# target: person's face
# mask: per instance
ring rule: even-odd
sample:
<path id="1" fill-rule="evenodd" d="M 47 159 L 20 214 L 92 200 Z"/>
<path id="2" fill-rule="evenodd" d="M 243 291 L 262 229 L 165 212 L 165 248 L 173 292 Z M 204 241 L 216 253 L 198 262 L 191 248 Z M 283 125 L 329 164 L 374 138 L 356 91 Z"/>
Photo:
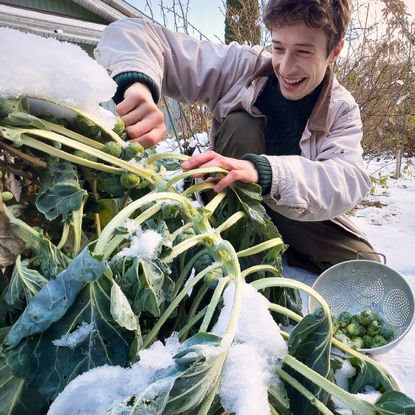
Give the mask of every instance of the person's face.
<path id="1" fill-rule="evenodd" d="M 284 97 L 291 100 L 298 100 L 309 94 L 320 84 L 324 77 L 328 65 L 334 61 L 340 52 L 343 45 L 343 40 L 327 57 L 327 47 L 328 39 L 326 34 L 323 29 L 311 28 L 302 23 L 272 28 L 272 62 L 274 71 L 278 79 L 281 91 Z"/>

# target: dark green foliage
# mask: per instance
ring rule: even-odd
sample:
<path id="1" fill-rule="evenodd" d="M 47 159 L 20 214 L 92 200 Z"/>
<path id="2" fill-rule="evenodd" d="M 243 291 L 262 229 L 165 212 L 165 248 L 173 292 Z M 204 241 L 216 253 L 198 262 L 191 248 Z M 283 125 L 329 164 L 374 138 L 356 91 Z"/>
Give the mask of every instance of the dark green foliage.
<path id="1" fill-rule="evenodd" d="M 68 215 L 73 211 L 80 209 L 83 200 L 87 193 L 81 188 L 78 177 L 78 173 L 76 167 L 69 163 L 55 163 L 49 166 L 49 170 L 45 171 L 41 178 L 41 187 L 36 200 L 36 206 L 41 213 L 43 213 L 48 220 L 52 220 L 61 217 L 62 221 L 66 220 Z"/>
<path id="2" fill-rule="evenodd" d="M 317 308 L 314 313 L 306 315 L 300 323 L 295 328 L 291 334 L 288 343 L 288 352 L 298 360 L 314 370 L 316 372 L 325 377 L 329 376 L 330 370 L 330 357 L 331 337 L 329 316 L 326 316 L 321 308 Z M 316 415 L 320 413 L 308 400 L 289 385 L 285 384 L 290 401 L 290 409 L 297 415 Z M 289 367 L 284 365 L 283 369 L 297 379 L 321 401 L 326 403 L 328 400 L 328 395 L 311 381 Z"/>

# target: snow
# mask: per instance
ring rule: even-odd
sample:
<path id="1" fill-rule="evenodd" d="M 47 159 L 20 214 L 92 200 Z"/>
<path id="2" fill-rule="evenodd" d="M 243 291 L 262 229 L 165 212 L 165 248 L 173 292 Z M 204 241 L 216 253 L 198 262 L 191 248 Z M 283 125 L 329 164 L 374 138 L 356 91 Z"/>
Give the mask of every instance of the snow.
<path id="1" fill-rule="evenodd" d="M 158 232 L 151 230 L 142 231 L 140 226 L 135 223 L 131 220 L 127 220 L 124 225 L 126 228 L 128 233 L 127 238 L 130 239 L 130 246 L 124 248 L 116 255 L 122 257 L 129 256 L 133 257 L 137 256 L 152 259 L 157 258 L 160 245 L 161 245 L 163 238 Z"/>
<path id="2" fill-rule="evenodd" d="M 117 403 L 135 394 L 139 394 L 155 380 L 155 374 L 157 370 L 164 369 L 172 365 L 174 355 L 178 352 L 180 344 L 176 335 L 172 335 L 164 344 L 159 341 L 155 343 L 148 349 L 140 352 L 140 361 L 129 368 L 123 368 L 119 366 L 112 366 L 106 365 L 92 369 L 77 377 L 61 392 L 52 404 L 47 415 L 87 415 L 100 415 Z"/>
<path id="3" fill-rule="evenodd" d="M 385 255 L 388 266 L 403 276 L 411 288 L 415 293 L 415 261 L 414 257 L 415 237 L 415 179 L 414 175 L 415 167 L 415 159 L 403 159 L 401 171 L 403 175 L 398 179 L 393 178 L 396 163 L 392 157 L 368 160 L 367 169 L 370 174 L 377 178 L 386 176 L 386 189 L 376 185 L 374 194 L 366 197 L 353 213 L 353 220 L 356 224 L 367 236 L 376 251 Z M 404 338 L 393 349 L 374 357 L 393 377 L 403 392 L 415 400 L 415 361 L 412 357 L 412 352 L 415 348 L 415 328 L 414 325 Z M 284 275 L 301 281 L 311 286 L 318 276 L 303 270 L 284 265 Z M 303 311 L 307 311 L 306 302 Z"/>
<path id="4" fill-rule="evenodd" d="M 244 343 L 233 345 L 231 348 L 224 366 L 223 376 L 219 392 L 221 399 L 221 403 L 224 409 L 228 413 L 239 415 L 251 415 L 256 413 L 265 415 L 270 413 L 267 391 L 271 376 L 267 368 L 269 364 L 266 359 L 257 352 L 253 346 Z"/>
<path id="5" fill-rule="evenodd" d="M 76 347 L 86 339 L 94 329 L 95 326 L 93 322 L 90 323 L 82 322 L 82 324 L 77 327 L 74 331 L 68 334 L 61 337 L 60 339 L 54 340 L 52 342 L 55 346 L 66 347 L 73 349 Z"/>
<path id="6" fill-rule="evenodd" d="M 0 28 L 0 56 L 4 57 L 0 66 L 0 98 L 17 97 L 24 95 L 35 97 L 45 97 L 77 107 L 98 119 L 108 128 L 112 128 L 115 122 L 114 115 L 100 107 L 99 103 L 110 101 L 116 90 L 116 84 L 104 69 L 83 50 L 79 46 L 66 42 L 61 42 L 52 38 L 46 38 L 6 28 Z"/>
<path id="7" fill-rule="evenodd" d="M 281 367 L 281 362 L 287 352 L 287 346 L 280 333 L 280 329 L 268 311 L 269 301 L 249 284 L 242 283 L 241 289 L 242 293 L 241 311 L 238 319 L 236 333 L 228 356 L 224 366 L 223 375 L 219 391 L 222 405 L 227 412 L 239 415 L 247 415 L 258 413 L 265 415 L 270 413 L 267 392 L 269 385 L 275 381 L 274 367 Z M 217 322 L 212 332 L 222 337 L 226 331 L 234 303 L 235 287 L 232 283 L 225 291 L 223 296 L 224 304 Z"/>

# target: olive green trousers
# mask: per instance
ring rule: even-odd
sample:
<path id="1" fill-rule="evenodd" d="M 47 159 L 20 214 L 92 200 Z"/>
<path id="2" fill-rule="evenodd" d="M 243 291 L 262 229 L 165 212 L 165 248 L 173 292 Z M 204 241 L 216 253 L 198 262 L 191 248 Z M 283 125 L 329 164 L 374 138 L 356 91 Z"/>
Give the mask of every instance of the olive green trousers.
<path id="1" fill-rule="evenodd" d="M 289 247 L 285 254 L 288 265 L 302 267 L 314 272 L 320 272 L 340 262 L 359 258 L 379 261 L 379 256 L 373 252 L 373 248 L 368 241 L 362 239 L 329 220 L 314 222 L 297 221 L 287 218 L 271 209 L 265 206 L 269 215 L 277 227 L 284 241 Z M 265 154 L 264 118 L 255 118 L 244 112 L 235 112 L 228 115 L 217 131 L 213 138 L 215 151 L 225 156 L 239 158 L 246 153 Z"/>

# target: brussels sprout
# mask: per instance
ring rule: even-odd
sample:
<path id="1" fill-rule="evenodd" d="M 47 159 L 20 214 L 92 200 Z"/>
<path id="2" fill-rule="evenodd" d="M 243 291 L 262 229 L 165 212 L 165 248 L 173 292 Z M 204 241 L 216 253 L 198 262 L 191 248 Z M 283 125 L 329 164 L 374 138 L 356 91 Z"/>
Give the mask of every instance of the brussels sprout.
<path id="1" fill-rule="evenodd" d="M 377 335 L 373 337 L 371 347 L 373 348 L 377 347 L 381 347 L 387 344 L 387 343 L 386 339 L 382 336 L 381 335 Z"/>
<path id="2" fill-rule="evenodd" d="M 123 133 L 125 129 L 125 125 L 123 120 L 119 117 L 117 117 L 116 120 L 116 122 L 113 128 L 113 131 L 118 135 L 122 134 Z"/>
<path id="3" fill-rule="evenodd" d="M 363 335 L 362 340 L 363 338 L 365 348 L 370 348 L 372 343 L 372 336 L 365 334 L 367 335 Z"/>
<path id="4" fill-rule="evenodd" d="M 144 149 L 142 145 L 137 142 L 133 141 L 128 143 L 127 147 L 125 147 L 123 153 L 122 158 L 125 160 L 130 160 L 139 155 L 141 155 L 144 153 Z"/>
<path id="5" fill-rule="evenodd" d="M 338 332 L 337 331 L 340 327 L 340 323 L 338 318 L 336 317 L 332 317 L 332 332 L 334 333 Z"/>
<path id="6" fill-rule="evenodd" d="M 350 347 L 352 347 L 352 344 L 350 339 L 340 330 L 338 330 L 336 334 L 335 333 L 334 338 L 347 345 Z"/>
<path id="7" fill-rule="evenodd" d="M 3 191 L 5 192 L 1 192 L 1 199 L 5 202 L 7 202 L 13 199 L 13 197 L 14 197 L 12 193 L 8 191 Z"/>
<path id="8" fill-rule="evenodd" d="M 220 268 L 209 271 L 204 277 L 204 282 L 208 287 L 213 289 L 217 286 L 219 279 L 223 277 L 223 272 L 221 268 Z"/>
<path id="9" fill-rule="evenodd" d="M 360 337 L 367 333 L 365 327 L 360 324 L 355 322 L 352 322 L 346 326 L 347 333 L 351 336 L 356 336 Z"/>
<path id="10" fill-rule="evenodd" d="M 352 314 L 351 313 L 347 311 L 342 311 L 344 312 L 340 313 L 339 318 L 340 327 L 344 328 L 345 327 L 350 323 L 352 316 Z"/>
<path id="11" fill-rule="evenodd" d="M 376 320 L 370 323 L 367 328 L 367 333 L 372 336 L 375 336 L 379 334 L 380 332 L 381 327 L 379 322 Z"/>
<path id="12" fill-rule="evenodd" d="M 195 272 L 198 273 L 206 268 L 213 263 L 212 258 L 207 254 L 203 254 L 205 255 L 201 255 L 197 260 L 194 265 Z"/>
<path id="13" fill-rule="evenodd" d="M 394 336 L 394 332 L 392 327 L 387 323 L 386 322 L 382 322 L 381 324 L 381 328 L 380 329 L 379 334 L 383 337 L 388 341 L 392 340 Z"/>
<path id="14" fill-rule="evenodd" d="M 91 161 L 97 161 L 97 158 L 94 156 L 84 151 L 80 150 L 75 150 L 74 153 L 74 155 L 83 159 Z"/>
<path id="15" fill-rule="evenodd" d="M 117 158 L 120 158 L 122 153 L 122 148 L 120 144 L 113 141 L 109 141 L 111 142 L 107 142 L 100 150 L 108 154 Z"/>
<path id="16" fill-rule="evenodd" d="M 377 316 L 376 315 L 371 309 L 367 308 L 368 309 L 363 310 L 358 317 L 359 321 L 359 323 L 365 326 L 367 326 L 373 321 L 377 320 Z"/>
<path id="17" fill-rule="evenodd" d="M 352 337 L 351 340 L 352 348 L 357 349 L 361 349 L 365 347 L 365 345 L 364 341 L 362 337 Z"/>
<path id="18" fill-rule="evenodd" d="M 121 185 L 125 188 L 130 189 L 137 187 L 140 183 L 140 177 L 137 175 L 133 173 L 127 172 L 123 172 L 120 177 L 120 181 Z"/>
<path id="19" fill-rule="evenodd" d="M 98 134 L 100 131 L 100 127 L 92 121 L 89 119 L 85 117 L 78 114 L 73 121 L 73 129 L 79 133 L 86 136 L 91 138 L 95 138 Z"/>

